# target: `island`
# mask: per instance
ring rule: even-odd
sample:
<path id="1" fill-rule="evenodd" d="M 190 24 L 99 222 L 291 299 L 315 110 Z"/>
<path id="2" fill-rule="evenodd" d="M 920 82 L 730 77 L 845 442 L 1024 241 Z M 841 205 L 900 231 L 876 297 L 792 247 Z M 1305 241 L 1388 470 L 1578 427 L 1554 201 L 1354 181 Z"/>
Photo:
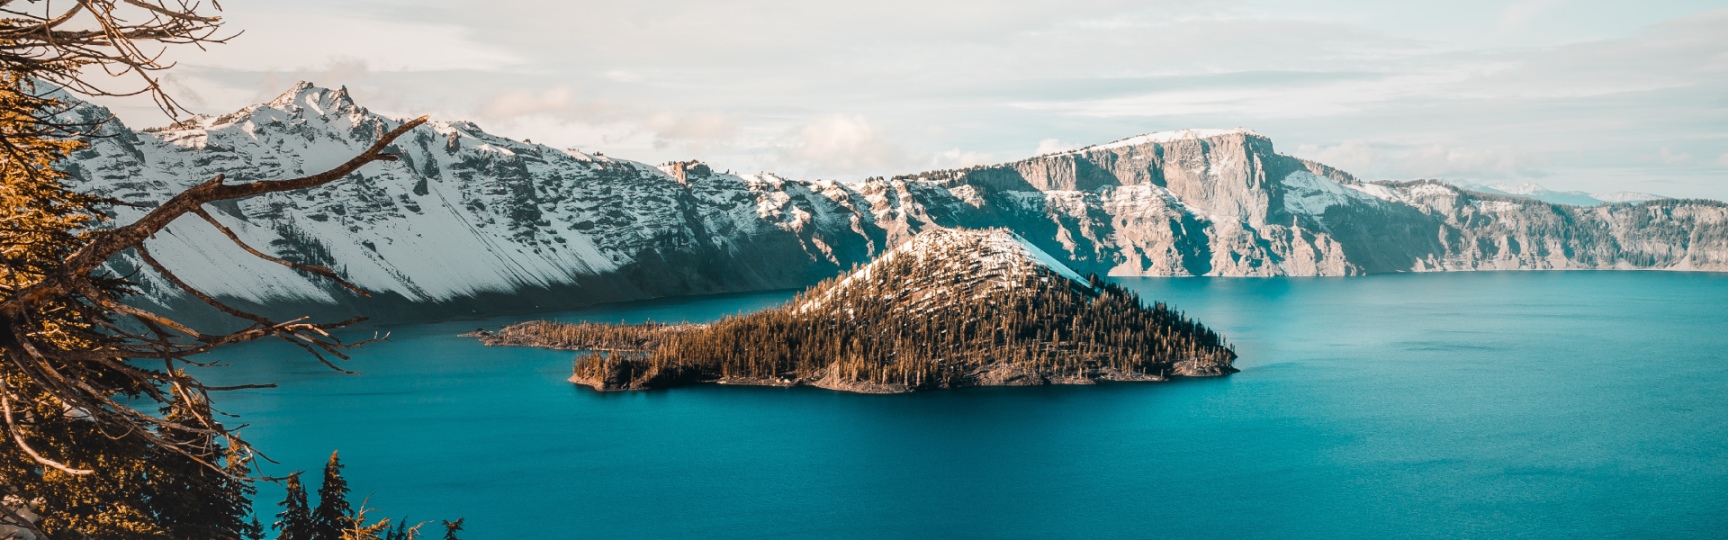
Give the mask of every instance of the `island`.
<path id="1" fill-rule="evenodd" d="M 724 318 L 709 324 L 625 324 L 529 322 L 467 334 L 494 346 L 529 346 L 579 351 L 570 381 L 602 391 L 643 390 L 694 384 L 805 386 L 861 393 L 894 393 L 973 386 L 1014 386 L 1165 381 L 1181 377 L 1214 377 L 1234 373 L 1235 352 L 1224 337 L 1162 303 L 1146 304 L 1136 293 L 1092 275 L 1085 278 L 1014 233 L 1003 229 L 934 229 L 922 233 L 848 274 L 819 283 L 778 308 Z"/>

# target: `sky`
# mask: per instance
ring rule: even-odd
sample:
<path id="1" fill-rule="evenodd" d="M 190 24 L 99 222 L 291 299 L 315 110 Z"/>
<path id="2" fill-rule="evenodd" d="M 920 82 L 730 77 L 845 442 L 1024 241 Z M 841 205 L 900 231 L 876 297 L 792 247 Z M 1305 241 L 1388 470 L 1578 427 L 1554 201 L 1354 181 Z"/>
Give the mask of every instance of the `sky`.
<path id="1" fill-rule="evenodd" d="M 1478 1 L 1258 0 L 878 0 L 844 3 L 803 0 L 464 1 L 446 0 L 231 0 L 223 5 L 228 28 L 244 32 L 226 45 L 170 51 L 169 89 L 196 113 L 220 114 L 269 99 L 300 80 L 349 89 L 356 101 L 382 114 L 473 121 L 492 134 L 652 163 L 699 158 L 717 169 L 842 180 L 1008 161 L 1159 130 L 1248 127 L 1272 139 L 1278 151 L 1342 168 L 1366 180 L 1440 179 L 1483 184 L 1535 182 L 1553 189 L 1602 193 L 1630 191 L 1728 200 L 1728 1 L 1646 0 L 1640 2 L 1569 0 Z M 101 99 L 134 128 L 169 122 L 143 100 Z"/>

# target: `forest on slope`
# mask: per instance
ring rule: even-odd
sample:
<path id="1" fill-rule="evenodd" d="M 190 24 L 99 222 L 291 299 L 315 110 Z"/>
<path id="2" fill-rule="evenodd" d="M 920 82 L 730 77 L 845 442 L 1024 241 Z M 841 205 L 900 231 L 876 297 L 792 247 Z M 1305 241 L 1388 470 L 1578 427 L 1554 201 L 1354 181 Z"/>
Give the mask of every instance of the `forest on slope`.
<path id="1" fill-rule="evenodd" d="M 1221 335 L 1161 303 L 1145 304 L 1137 294 L 1093 276 L 1083 279 L 1009 231 L 939 230 L 927 232 L 849 275 L 824 281 L 779 308 L 725 318 L 707 325 L 524 323 L 477 335 L 489 344 L 538 346 L 585 351 L 576 358 L 571 381 L 601 390 L 640 390 L 700 383 L 807 386 L 868 393 L 891 393 L 970 386 L 1088 384 L 1100 381 L 1153 381 L 1229 374 L 1236 355 Z"/>

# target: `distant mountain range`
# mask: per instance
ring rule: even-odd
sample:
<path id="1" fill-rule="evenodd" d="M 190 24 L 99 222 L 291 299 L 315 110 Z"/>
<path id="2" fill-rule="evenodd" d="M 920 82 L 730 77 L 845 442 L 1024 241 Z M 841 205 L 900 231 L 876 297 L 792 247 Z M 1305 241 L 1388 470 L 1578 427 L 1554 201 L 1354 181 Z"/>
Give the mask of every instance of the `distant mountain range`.
<path id="1" fill-rule="evenodd" d="M 1578 206 L 1595 206 L 1618 203 L 1632 203 L 1659 200 L 1669 198 L 1659 195 L 1626 191 L 1611 193 L 1588 193 L 1580 191 L 1555 191 L 1533 183 L 1478 184 L 1454 181 L 1449 183 L 1474 192 L 1525 197 L 1551 203 Z"/>
<path id="2" fill-rule="evenodd" d="M 438 120 L 398 139 L 399 162 L 370 164 L 351 178 L 304 192 L 260 196 L 215 208 L 217 216 L 249 243 L 288 259 L 330 265 L 376 295 L 361 299 L 318 280 L 248 256 L 200 221 L 180 221 L 149 242 L 153 252 L 181 277 L 209 293 L 273 313 L 365 313 L 391 320 L 447 318 L 666 296 L 804 287 L 843 271 L 934 227 L 1006 227 L 1079 271 L 1118 276 L 1340 276 L 1395 272 L 1537 269 L 1728 270 L 1728 205 L 1716 201 L 1603 197 L 1554 201 L 1552 193 L 1461 187 L 1434 181 L 1364 182 L 1326 165 L 1278 154 L 1269 138 L 1244 130 L 1162 132 L 1003 164 L 919 173 L 848 183 L 722 173 L 696 161 L 652 165 L 518 141 L 485 132 L 471 122 Z M 114 120 L 65 164 L 79 190 L 148 206 L 218 173 L 237 180 L 281 178 L 322 170 L 357 153 L 401 121 L 380 116 L 353 102 L 346 91 L 301 83 L 270 102 L 155 129 L 133 130 Z M 148 272 L 135 273 L 148 297 L 169 309 L 196 309 Z M 95 120 L 109 116 L 101 107 L 83 103 L 69 114 Z M 143 209 L 117 207 L 117 222 L 136 219 Z M 120 260 L 114 270 L 133 274 L 138 264 Z"/>

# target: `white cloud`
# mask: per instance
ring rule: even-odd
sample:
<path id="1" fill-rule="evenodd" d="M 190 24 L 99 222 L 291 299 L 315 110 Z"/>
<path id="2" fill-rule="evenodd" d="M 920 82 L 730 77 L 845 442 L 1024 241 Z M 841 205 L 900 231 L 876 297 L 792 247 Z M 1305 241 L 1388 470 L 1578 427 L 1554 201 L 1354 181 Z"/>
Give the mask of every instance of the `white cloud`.
<path id="1" fill-rule="evenodd" d="M 934 156 L 930 163 L 931 167 L 938 169 L 964 168 L 973 166 L 990 164 L 998 162 L 993 154 L 982 152 L 968 152 L 955 148 L 940 153 Z"/>
<path id="2" fill-rule="evenodd" d="M 1039 141 L 1036 149 L 1033 155 L 1042 155 L 1054 153 L 1063 152 L 1081 147 L 1084 145 L 1067 142 L 1054 138 L 1048 138 Z"/>
<path id="3" fill-rule="evenodd" d="M 1682 165 L 1688 163 L 1692 160 L 1691 154 L 1682 152 L 1675 152 L 1664 146 L 1658 151 L 1657 158 L 1661 163 L 1669 165 Z"/>
<path id="4" fill-rule="evenodd" d="M 738 120 L 735 116 L 723 113 L 702 111 L 686 113 L 682 112 L 664 111 L 649 116 L 643 127 L 653 133 L 655 138 L 655 145 L 662 148 L 679 145 L 693 151 L 701 151 L 724 147 L 734 142 L 740 129 Z"/>
<path id="5" fill-rule="evenodd" d="M 586 99 L 578 96 L 570 87 L 562 86 L 542 91 L 518 90 L 501 94 L 481 105 L 475 113 L 480 119 L 516 128 L 525 124 L 562 124 L 586 127 L 586 132 L 602 134 L 602 142 L 640 141 L 645 135 L 651 148 L 684 152 L 706 152 L 729 149 L 735 142 L 740 129 L 739 119 L 735 115 L 711 111 L 642 111 L 606 98 Z"/>
<path id="6" fill-rule="evenodd" d="M 516 90 L 499 95 L 484 104 L 477 112 L 485 120 L 508 122 L 529 116 L 548 116 L 566 120 L 590 122 L 599 122 L 613 119 L 617 105 L 601 100 L 580 100 L 567 85 L 539 92 L 528 90 Z"/>
<path id="7" fill-rule="evenodd" d="M 1723 153 L 1725 154 L 1720 155 L 1716 161 L 1721 166 L 1728 167 L 1728 153 Z"/>
<path id="8" fill-rule="evenodd" d="M 1516 30 L 1524 27 L 1532 20 L 1555 7 L 1564 4 L 1568 0 L 1524 0 L 1506 7 L 1501 13 L 1500 22 L 1501 30 Z"/>
<path id="9" fill-rule="evenodd" d="M 1636 190 L 1660 177 L 1664 193 L 1728 198 L 1728 186 L 1697 167 L 1667 167 L 1648 150 L 1669 146 L 1672 158 L 1690 152 L 1694 165 L 1717 159 L 1722 122 L 1720 97 L 1728 82 L 1728 11 L 1697 0 L 1593 1 L 1519 0 L 1503 3 L 1225 0 L 980 0 L 825 3 L 794 0 L 658 0 L 548 3 L 531 0 L 496 0 L 483 9 L 452 0 L 299 0 L 234 4 L 224 15 L 244 36 L 209 53 L 172 54 L 187 101 L 218 115 L 257 101 L 261 80 L 271 96 L 301 77 L 329 86 L 348 85 L 362 105 L 396 116 L 424 114 L 491 122 L 501 134 L 646 161 L 695 158 L 798 175 L 881 175 L 993 156 L 1021 156 L 1035 140 L 1041 153 L 1165 129 L 1245 126 L 1273 136 L 1281 148 L 1375 178 L 1552 174 L 1555 189 L 1583 189 L 1586 176 L 1603 191 Z M 825 111 L 848 111 L 851 115 L 804 122 Z"/>
<path id="10" fill-rule="evenodd" d="M 1323 146 L 1312 144 L 1299 145 L 1292 155 L 1315 161 L 1356 174 L 1368 174 L 1378 163 L 1379 151 L 1365 141 L 1353 140 L 1330 146 Z"/>
<path id="11" fill-rule="evenodd" d="M 834 114 L 812 120 L 797 130 L 794 143 L 782 152 L 782 158 L 786 161 L 806 166 L 813 174 L 841 174 L 882 173 L 907 165 L 907 154 L 895 140 L 880 131 L 865 116 Z"/>
<path id="12" fill-rule="evenodd" d="M 267 99 L 279 94 L 300 81 L 306 81 L 333 88 L 351 84 L 370 78 L 374 73 L 369 62 L 362 58 L 350 57 L 330 57 L 320 66 L 310 66 L 289 70 L 269 71 L 258 75 L 254 84 L 255 100 Z"/>
<path id="13" fill-rule="evenodd" d="M 633 83 L 643 81 L 643 76 L 638 73 L 626 70 L 618 70 L 610 70 L 602 73 L 601 76 L 606 79 L 617 82 L 628 83 Z"/>
<path id="14" fill-rule="evenodd" d="M 1516 177 L 1541 177 L 1549 175 L 1540 167 L 1548 163 L 1544 157 L 1515 146 L 1503 147 L 1478 148 L 1435 144 L 1418 148 L 1399 159 L 1398 167 L 1407 171 L 1418 171 L 1415 175 L 1428 177 L 1501 179 Z"/>
<path id="15" fill-rule="evenodd" d="M 363 57 L 377 69 L 395 71 L 443 71 L 456 70 L 499 71 L 521 66 L 526 62 L 521 55 L 477 37 L 475 31 L 458 21 L 418 22 L 397 17 L 372 16 L 362 10 L 333 6 L 323 10 L 313 9 L 298 2 L 266 2 L 240 9 L 228 9 L 224 13 L 228 28 L 245 31 L 225 45 L 209 47 L 208 52 L 179 51 L 183 59 L 194 61 L 200 66 L 255 71 L 293 70 L 339 58 Z"/>

